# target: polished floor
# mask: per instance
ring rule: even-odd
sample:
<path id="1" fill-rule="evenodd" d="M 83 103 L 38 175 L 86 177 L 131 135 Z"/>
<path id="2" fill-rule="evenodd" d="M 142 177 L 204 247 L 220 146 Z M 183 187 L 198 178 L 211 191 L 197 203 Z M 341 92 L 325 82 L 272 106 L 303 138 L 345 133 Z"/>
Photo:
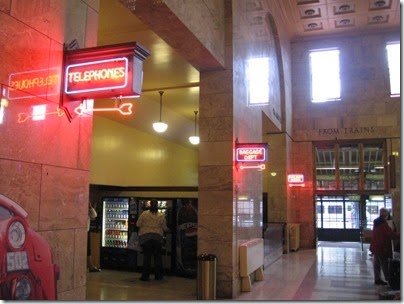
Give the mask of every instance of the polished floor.
<path id="1" fill-rule="evenodd" d="M 388 292 L 398 295 L 400 292 L 392 292 L 389 286 L 374 286 L 372 258 L 369 254 L 368 245 L 364 244 L 364 252 L 359 243 L 319 243 L 317 250 L 299 250 L 284 255 L 264 270 L 265 277 L 264 281 L 253 282 L 252 292 L 244 292 L 234 300 L 295 301 L 378 301 L 379 295 Z M 163 281 L 156 281 L 152 280 L 145 282 L 139 280 L 140 273 L 108 270 L 103 270 L 99 273 L 88 273 L 87 282 L 87 300 L 98 300 L 117 301 L 121 300 L 138 301 L 192 301 L 197 300 L 196 287 L 196 279 L 191 279 L 172 276 L 166 276 Z"/>

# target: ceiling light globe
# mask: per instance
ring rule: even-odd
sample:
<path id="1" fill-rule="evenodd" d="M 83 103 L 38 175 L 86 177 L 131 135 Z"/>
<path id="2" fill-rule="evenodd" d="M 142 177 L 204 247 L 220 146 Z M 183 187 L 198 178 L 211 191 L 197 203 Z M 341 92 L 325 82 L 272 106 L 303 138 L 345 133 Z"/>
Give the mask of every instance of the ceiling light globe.
<path id="1" fill-rule="evenodd" d="M 190 143 L 194 145 L 198 145 L 200 143 L 200 139 L 199 136 L 190 136 L 189 139 Z"/>
<path id="2" fill-rule="evenodd" d="M 165 132 L 167 130 L 168 126 L 166 123 L 162 122 L 157 122 L 153 123 L 153 128 L 156 132 L 161 133 Z"/>

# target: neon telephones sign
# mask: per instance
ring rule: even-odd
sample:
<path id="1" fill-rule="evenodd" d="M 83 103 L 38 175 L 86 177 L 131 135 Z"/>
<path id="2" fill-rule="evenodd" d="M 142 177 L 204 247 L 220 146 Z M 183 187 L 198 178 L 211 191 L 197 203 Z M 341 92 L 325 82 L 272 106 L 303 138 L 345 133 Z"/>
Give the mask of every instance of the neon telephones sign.
<path id="1" fill-rule="evenodd" d="M 141 89 L 143 78 L 143 61 L 150 55 L 149 51 L 139 44 L 134 42 L 120 44 L 65 51 L 64 58 L 63 92 L 65 101 L 73 101 L 98 98 L 139 97 L 141 93 Z"/>
<path id="2" fill-rule="evenodd" d="M 262 164 L 268 160 L 267 158 L 268 144 L 266 143 L 254 143 L 240 144 L 236 143 L 235 157 L 236 163 L 241 163 L 239 167 L 241 169 L 257 169 L 261 170 L 265 169 L 265 164 Z"/>
<path id="3" fill-rule="evenodd" d="M 139 97 L 141 94 L 143 78 L 143 62 L 151 53 L 137 42 L 129 42 L 120 44 L 82 49 L 72 50 L 65 50 L 64 56 L 63 89 L 63 95 L 59 106 L 66 112 L 66 115 L 70 121 L 74 116 L 83 114 L 89 110 L 79 104 L 85 100 L 101 98 L 106 98 L 121 99 L 127 97 Z M 133 111 L 127 102 L 119 107 L 94 108 L 91 111 L 115 111 L 123 115 L 130 115 Z"/>
<path id="4" fill-rule="evenodd" d="M 108 90 L 125 88 L 128 83 L 129 68 L 128 65 L 128 58 L 123 57 L 119 58 L 115 58 L 68 65 L 66 68 L 64 86 L 65 95 L 66 94 L 88 93 Z"/>

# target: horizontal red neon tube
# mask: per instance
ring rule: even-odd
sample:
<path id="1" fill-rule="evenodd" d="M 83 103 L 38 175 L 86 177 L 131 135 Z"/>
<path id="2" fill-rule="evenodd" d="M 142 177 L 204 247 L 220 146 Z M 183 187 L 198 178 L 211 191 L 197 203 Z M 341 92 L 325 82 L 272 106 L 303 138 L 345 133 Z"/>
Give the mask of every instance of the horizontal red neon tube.
<path id="1" fill-rule="evenodd" d="M 76 108 L 75 109 L 74 111 L 79 115 L 81 115 L 85 113 L 97 111 L 102 112 L 111 112 L 116 111 L 123 115 L 130 115 L 132 114 L 132 110 L 133 104 L 131 103 L 124 103 L 119 106 L 120 107 L 99 108 L 91 108 L 89 109 L 85 108 L 82 104 Z"/>
<path id="2" fill-rule="evenodd" d="M 56 115 L 59 117 L 63 116 L 65 112 L 58 107 L 57 106 L 56 111 L 52 112 L 45 112 L 40 114 L 36 114 L 32 113 L 33 114 L 22 113 L 18 113 L 18 123 L 23 123 L 27 121 L 27 120 L 31 118 L 33 120 L 44 120 L 46 115 Z M 40 118 L 41 119 L 36 119 L 36 118 Z"/>
<path id="3" fill-rule="evenodd" d="M 244 165 L 240 165 L 240 169 L 242 170 L 247 169 L 258 169 L 263 170 L 267 167 L 266 166 L 265 164 L 255 165 L 246 165 L 242 164 Z"/>

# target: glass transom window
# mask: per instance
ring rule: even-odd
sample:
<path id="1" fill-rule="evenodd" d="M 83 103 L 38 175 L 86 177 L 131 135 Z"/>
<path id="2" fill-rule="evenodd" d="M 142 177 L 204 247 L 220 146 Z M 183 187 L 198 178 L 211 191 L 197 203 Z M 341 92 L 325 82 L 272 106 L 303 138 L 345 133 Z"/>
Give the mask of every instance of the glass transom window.
<path id="1" fill-rule="evenodd" d="M 390 83 L 390 92 L 391 96 L 400 96 L 400 66 L 401 68 L 400 61 L 400 43 L 398 42 L 392 42 L 394 43 L 390 43 L 386 46 L 388 63 Z"/>
<path id="2" fill-rule="evenodd" d="M 322 102 L 339 100 L 341 96 L 340 74 L 339 53 L 340 53 L 338 49 L 328 49 L 326 50 L 314 50 L 310 52 L 311 89 L 311 98 L 312 102 Z"/>

